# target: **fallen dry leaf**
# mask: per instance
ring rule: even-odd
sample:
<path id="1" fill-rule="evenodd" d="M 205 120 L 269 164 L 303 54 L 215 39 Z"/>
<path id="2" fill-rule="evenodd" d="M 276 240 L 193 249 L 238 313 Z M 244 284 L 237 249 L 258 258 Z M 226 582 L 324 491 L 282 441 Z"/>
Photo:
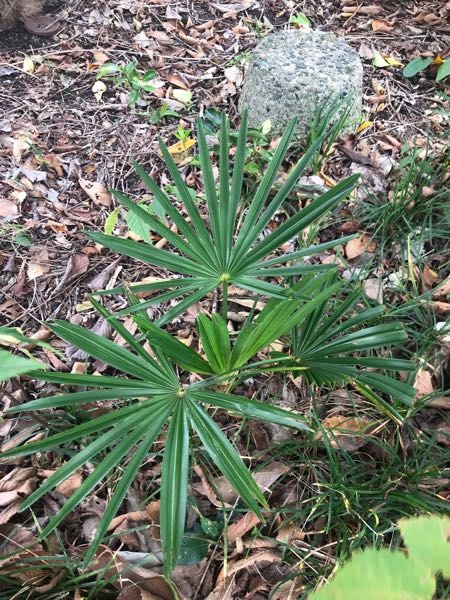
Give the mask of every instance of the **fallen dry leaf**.
<path id="1" fill-rule="evenodd" d="M 439 396 L 441 397 L 433 398 L 430 400 L 426 401 L 426 406 L 429 407 L 433 408 L 446 410 L 450 410 L 450 396 Z"/>
<path id="2" fill-rule="evenodd" d="M 446 315 L 450 313 L 450 303 L 439 301 L 434 301 L 430 303 L 432 310 L 441 315 Z"/>
<path id="3" fill-rule="evenodd" d="M 416 390 L 416 397 L 421 398 L 425 396 L 434 392 L 434 387 L 432 381 L 432 375 L 429 371 L 425 370 L 419 370 L 416 375 L 414 386 Z"/>
<path id="4" fill-rule="evenodd" d="M 331 434 L 328 437 L 328 442 L 335 448 L 339 448 L 349 452 L 355 451 L 365 445 L 368 441 L 367 436 L 368 431 L 373 424 L 367 419 L 363 417 L 349 417 L 342 415 L 326 417 L 322 422 L 322 428 Z M 314 440 L 319 441 L 323 441 L 324 435 L 322 431 L 318 431 L 314 436 Z"/>
<path id="5" fill-rule="evenodd" d="M 272 462 L 259 471 L 253 474 L 254 480 L 264 493 L 269 490 L 274 481 L 283 474 L 289 471 L 289 468 L 281 462 Z M 214 482 L 215 486 L 219 493 L 219 496 L 225 501 L 231 503 L 237 501 L 238 495 L 225 477 L 219 477 Z"/>
<path id="6" fill-rule="evenodd" d="M 359 256 L 365 252 L 374 249 L 371 240 L 369 236 L 364 234 L 352 240 L 351 240 L 346 244 L 345 249 L 347 257 L 350 260 Z"/>
<path id="7" fill-rule="evenodd" d="M 41 263 L 29 262 L 27 269 L 27 276 L 29 280 L 34 280 L 49 272 L 49 266 Z"/>
<path id="8" fill-rule="evenodd" d="M 392 24 L 385 20 L 381 19 L 372 19 L 371 22 L 371 26 L 373 31 L 376 32 L 390 32 L 392 31 L 394 27 Z"/>
<path id="9" fill-rule="evenodd" d="M 363 285 L 365 294 L 370 298 L 376 301 L 381 304 L 383 303 L 383 284 L 381 278 L 369 278 L 365 280 Z"/>
<path id="10" fill-rule="evenodd" d="M 274 563 L 275 562 L 281 562 L 280 557 L 275 552 L 268 550 L 269 551 L 256 552 L 247 558 L 235 561 L 229 561 L 227 567 L 222 569 L 217 577 L 216 584 L 220 584 L 226 577 L 229 577 L 234 574 L 243 569 L 247 569 L 252 566 L 259 563 L 264 562 Z"/>
<path id="11" fill-rule="evenodd" d="M 0 217 L 13 217 L 17 215 L 18 214 L 18 210 L 15 202 L 11 201 L 12 200 L 2 199 L 0 197 Z"/>
<path id="12" fill-rule="evenodd" d="M 35 490 L 37 480 L 35 467 L 23 468 L 17 467 L 5 475 L 0 481 L 0 507 L 4 507 L 0 514 L 0 524 L 6 523 L 17 513 L 22 502 L 27 497 Z"/>
<path id="13" fill-rule="evenodd" d="M 92 182 L 80 177 L 79 180 L 80 187 L 82 188 L 95 204 L 99 204 L 107 207 L 111 206 L 112 202 L 111 196 L 104 185 L 98 182 Z"/>
<path id="14" fill-rule="evenodd" d="M 450 295 L 450 278 L 449 278 L 435 288 L 432 292 L 432 297 L 435 298 L 443 298 L 446 296 Z"/>
<path id="15" fill-rule="evenodd" d="M 247 532 L 251 530 L 260 523 L 260 518 L 253 513 L 247 513 L 241 517 L 236 521 L 229 526 L 227 530 L 227 534 L 228 542 L 231 544 L 235 543 L 238 538 L 242 538 Z"/>

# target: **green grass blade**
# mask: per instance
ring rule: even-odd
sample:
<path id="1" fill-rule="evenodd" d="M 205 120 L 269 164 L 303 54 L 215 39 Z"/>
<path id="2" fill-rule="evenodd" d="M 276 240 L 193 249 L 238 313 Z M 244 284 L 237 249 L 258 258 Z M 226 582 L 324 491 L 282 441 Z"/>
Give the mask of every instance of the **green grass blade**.
<path id="1" fill-rule="evenodd" d="M 203 281 L 203 277 L 196 278 L 192 277 L 183 278 L 179 277 L 165 279 L 161 278 L 151 283 L 132 284 L 124 286 L 123 285 L 105 290 L 100 290 L 95 292 L 95 296 L 109 295 L 124 294 L 128 292 L 134 293 L 145 292 L 155 292 L 167 289 L 171 289 L 177 286 L 181 288 L 192 285 L 193 282 L 199 281 L 199 282 Z M 115 313 L 116 317 L 119 313 Z"/>
<path id="2" fill-rule="evenodd" d="M 219 209 L 218 218 L 220 246 L 219 256 L 222 258 L 222 266 L 225 273 L 231 251 L 232 245 L 232 237 L 229 232 L 233 230 L 236 214 L 230 212 L 230 173 L 229 150 L 229 123 L 225 113 L 223 111 L 220 132 L 219 183 Z"/>
<path id="3" fill-rule="evenodd" d="M 145 361 L 156 366 L 157 364 L 136 338 L 134 334 L 130 333 L 123 323 L 116 318 L 115 316 L 91 296 L 90 302 L 101 316 L 110 323 L 113 328 L 128 344 L 133 351 Z M 169 371 L 168 373 L 169 377 L 175 377 L 174 373 Z"/>
<path id="4" fill-rule="evenodd" d="M 225 257 L 223 253 L 224 247 L 223 239 L 224 235 L 224 224 L 220 222 L 219 205 L 210 154 L 202 122 L 199 118 L 197 121 L 197 133 L 199 148 L 199 156 L 204 185 L 204 190 L 208 208 L 208 212 L 212 234 L 212 240 L 215 247 L 218 260 L 218 264 L 221 272 L 224 272 L 225 266 Z M 227 132 L 222 130 L 224 119 L 223 115 L 220 133 L 221 155 L 220 160 L 222 160 L 222 144 L 226 143 L 225 137 Z M 228 176 L 228 173 L 224 173 L 223 177 Z"/>
<path id="5" fill-rule="evenodd" d="M 414 399 L 416 392 L 414 387 L 402 382 L 378 373 L 368 371 L 363 373 L 359 373 L 357 379 L 358 382 L 368 386 L 368 387 L 377 389 L 390 395 L 395 399 L 409 406 L 413 406 Z"/>
<path id="6" fill-rule="evenodd" d="M 396 325 L 389 323 L 359 330 L 343 336 L 326 344 L 318 345 L 314 345 L 310 350 L 315 350 L 316 354 L 322 353 L 323 356 L 333 353 L 335 354 L 358 351 L 377 348 L 403 342 L 407 340 L 407 336 L 401 325 Z"/>
<path id="7" fill-rule="evenodd" d="M 186 411 L 186 406 L 180 398 L 173 414 L 166 440 L 163 462 L 161 482 L 161 511 L 160 520 L 162 544 L 164 557 L 164 573 L 168 577 L 176 566 L 183 537 L 186 515 L 189 457 L 189 428 Z"/>
<path id="8" fill-rule="evenodd" d="M 66 373 L 49 372 L 43 373 L 36 371 L 30 375 L 35 379 L 72 386 L 85 386 L 103 388 L 103 387 L 114 388 L 131 387 L 139 389 L 144 387 L 147 389 L 152 387 L 147 381 L 145 384 L 140 380 L 135 380 L 127 378 L 99 375 L 86 375 Z M 158 390 L 160 389 L 158 385 Z"/>
<path id="9" fill-rule="evenodd" d="M 404 417 L 399 413 L 397 409 L 387 402 L 372 390 L 370 386 L 364 383 L 360 380 L 353 382 L 354 388 L 358 391 L 366 398 L 384 414 L 399 425 L 402 425 L 404 421 Z"/>
<path id="10" fill-rule="evenodd" d="M 111 412 L 82 423 L 67 430 L 50 436 L 44 439 L 29 443 L 3 452 L 1 456 L 23 456 L 35 453 L 40 453 L 57 448 L 62 447 L 66 444 L 82 437 L 86 437 L 96 433 L 123 421 L 123 419 L 138 412 L 142 412 L 145 418 L 145 410 L 150 410 L 157 409 L 161 402 L 156 399 L 152 401 L 122 407 Z"/>
<path id="11" fill-rule="evenodd" d="M 351 240 L 355 239 L 356 235 L 349 235 L 343 237 L 337 238 L 327 242 L 306 247 L 304 249 L 289 253 L 256 263 L 252 268 L 257 269 L 270 267 L 285 262 L 287 256 L 292 261 L 307 257 L 313 257 L 327 250 L 346 243 Z"/>
<path id="12" fill-rule="evenodd" d="M 413 361 L 402 359 L 371 357 L 340 357 L 330 356 L 324 357 L 306 354 L 301 359 L 302 364 L 309 366 L 322 366 L 326 368 L 327 365 L 350 366 L 351 365 L 391 371 L 401 371 L 408 372 L 415 371 L 416 367 Z"/>
<path id="13" fill-rule="evenodd" d="M 166 146 L 160 141 L 160 147 L 164 160 L 182 201 L 190 218 L 199 242 L 210 262 L 218 268 L 217 255 L 209 233 L 205 225 L 197 208 L 192 199 L 189 191 L 175 163 Z M 187 241 L 191 241 L 189 237 Z"/>
<path id="14" fill-rule="evenodd" d="M 246 271 L 246 275 L 260 277 L 287 277 L 296 275 L 334 271 L 337 269 L 334 265 L 322 264 L 300 264 L 295 266 L 283 267 L 250 269 Z M 279 257 L 280 259 L 280 263 L 292 260 L 288 253 Z"/>
<path id="15" fill-rule="evenodd" d="M 259 419 L 288 427 L 292 427 L 301 430 L 310 430 L 303 416 L 283 409 L 276 406 L 242 397 L 230 394 L 225 394 L 217 392 L 210 392 L 205 390 L 199 391 L 188 390 L 189 397 L 199 402 L 203 402 L 228 411 L 241 414 L 251 419 Z"/>
<path id="16" fill-rule="evenodd" d="M 267 507 L 267 503 L 261 491 L 236 451 L 216 424 L 200 406 L 186 394 L 186 403 L 188 407 L 188 412 L 192 427 L 199 437 L 206 450 L 214 462 L 240 496 L 245 504 L 257 515 L 262 518 L 260 505 Z"/>
<path id="17" fill-rule="evenodd" d="M 324 140 L 324 135 L 315 141 L 308 149 L 292 170 L 287 179 L 273 199 L 262 212 L 263 205 L 261 205 L 261 213 L 256 219 L 253 225 L 252 231 L 253 239 L 256 239 L 262 232 L 277 211 L 288 196 L 315 153 L 321 146 Z M 239 249 L 236 251 L 233 265 L 237 266 L 244 257 L 250 248 L 252 242 L 248 238 L 247 242 L 243 239 L 239 245 Z"/>
<path id="18" fill-rule="evenodd" d="M 185 312 L 190 307 L 194 305 L 201 300 L 211 291 L 217 287 L 217 282 L 214 281 L 199 290 L 188 295 L 161 316 L 155 322 L 158 326 L 162 326 L 165 324 L 170 322 Z"/>
<path id="19" fill-rule="evenodd" d="M 262 214 L 256 225 L 258 233 L 259 235 L 261 233 L 273 217 L 276 212 L 289 195 L 316 152 L 320 149 L 326 136 L 323 135 L 313 142 L 302 157 L 291 170 L 286 180 L 270 203 L 267 206 L 265 210 Z"/>
<path id="20" fill-rule="evenodd" d="M 233 284 L 256 294 L 266 295 L 272 298 L 285 299 L 288 293 L 287 288 L 261 280 L 255 277 L 248 276 L 240 276 L 233 279 Z"/>
<path id="21" fill-rule="evenodd" d="M 98 484 L 107 477 L 111 470 L 119 465 L 124 457 L 132 451 L 134 445 L 139 442 L 145 434 L 146 428 L 152 426 L 152 422 L 156 419 L 157 424 L 161 422 L 161 414 L 165 417 L 163 421 L 167 419 L 168 408 L 166 405 L 156 414 L 152 416 L 140 421 L 141 425 L 136 427 L 112 448 L 95 468 L 93 472 L 85 479 L 81 485 L 65 502 L 62 508 L 51 518 L 49 522 L 40 534 L 44 538 L 56 528 L 66 516 L 67 517 L 74 508 L 79 505 Z M 103 528 L 105 528 L 104 514 L 100 522 L 103 522 Z M 155 433 L 154 438 L 158 434 L 159 430 Z M 91 546 L 89 551 L 93 552 Z"/>
<path id="22" fill-rule="evenodd" d="M 188 224 L 185 218 L 172 203 L 168 196 L 145 171 L 139 163 L 133 162 L 134 166 L 140 178 L 156 199 L 164 209 L 169 217 L 185 238 L 188 244 L 195 250 L 199 257 L 203 255 L 203 259 L 211 265 L 215 264 L 208 255 L 204 255 L 204 244 L 207 238 L 199 236 L 196 230 Z M 188 190 L 187 192 L 190 202 L 192 202 Z M 188 209 L 193 210 L 190 203 Z M 176 166 L 173 168 L 178 172 Z M 195 220 L 197 224 L 198 215 Z"/>
<path id="23" fill-rule="evenodd" d="M 120 317 L 135 314 L 145 310 L 150 307 L 177 298 L 184 296 L 197 299 L 187 302 L 187 308 L 201 299 L 218 286 L 218 282 L 216 279 L 202 278 L 191 278 L 191 283 L 159 295 L 157 295 L 149 300 L 142 301 L 137 304 L 117 312 L 116 316 Z M 160 325 L 169 321 L 182 313 L 185 309 L 185 303 L 179 308 L 180 303 L 170 309 L 158 322 Z M 177 285 L 178 279 L 173 279 L 174 287 Z"/>
<path id="24" fill-rule="evenodd" d="M 204 253 L 200 254 L 196 249 L 191 246 L 177 234 L 172 231 L 158 219 L 145 210 L 138 204 L 134 202 L 122 193 L 115 191 L 113 195 L 116 199 L 130 211 L 134 213 L 140 220 L 151 228 L 151 230 L 156 232 L 185 255 L 196 261 L 200 258 L 204 258 Z M 195 234 L 192 230 L 191 236 L 195 236 Z M 150 243 L 150 240 L 144 240 L 145 242 Z"/>
<path id="25" fill-rule="evenodd" d="M 234 236 L 238 213 L 238 208 L 242 198 L 242 190 L 247 149 L 248 117 L 248 111 L 246 110 L 243 115 L 240 124 L 233 169 L 232 179 L 231 183 L 230 200 L 228 207 L 228 215 L 224 222 L 226 233 L 227 246 L 230 250 L 231 255 Z M 230 256 L 227 256 L 227 265 L 229 262 Z"/>
<path id="26" fill-rule="evenodd" d="M 255 321 L 255 326 L 248 330 L 244 328 L 239 334 L 232 352 L 231 363 L 232 368 L 239 368 L 262 349 L 292 329 L 302 320 L 311 314 L 319 304 L 336 292 L 343 285 L 338 282 L 319 293 L 316 298 L 300 306 L 296 300 L 272 301 L 268 303 Z"/>
<path id="27" fill-rule="evenodd" d="M 154 393 L 152 389 L 147 387 L 135 388 L 136 387 L 127 388 L 127 380 L 122 378 L 122 383 L 123 387 L 117 388 L 78 392 L 68 394 L 56 395 L 37 399 L 21 405 L 10 408 L 6 412 L 7 414 L 33 410 L 32 411 L 63 407 L 118 399 L 131 399 L 135 398 L 146 397 Z"/>
<path id="28" fill-rule="evenodd" d="M 142 412 L 139 410 L 123 419 L 120 423 L 116 424 L 109 430 L 95 439 L 86 446 L 82 448 L 68 461 L 63 465 L 23 502 L 21 506 L 21 510 L 28 508 L 44 495 L 65 480 L 79 468 L 88 462 L 100 452 L 113 445 L 130 430 L 142 423 L 143 419 Z M 167 402 L 161 403 L 163 407 L 167 406 Z"/>

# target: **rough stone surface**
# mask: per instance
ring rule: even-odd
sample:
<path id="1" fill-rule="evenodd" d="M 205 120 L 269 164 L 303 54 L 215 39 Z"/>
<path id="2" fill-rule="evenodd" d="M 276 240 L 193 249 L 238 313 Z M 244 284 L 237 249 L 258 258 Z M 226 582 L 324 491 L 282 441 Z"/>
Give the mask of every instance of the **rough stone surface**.
<path id="1" fill-rule="evenodd" d="M 17 24 L 18 21 L 23 21 L 32 17 L 40 13 L 45 5 L 46 0 L 0 0 L 0 30 L 6 29 L 12 27 Z"/>
<path id="2" fill-rule="evenodd" d="M 297 137 L 305 138 L 314 113 L 319 106 L 329 106 L 332 101 L 344 98 L 348 93 L 352 99 L 346 129 L 352 131 L 361 118 L 363 66 L 358 55 L 344 40 L 331 33 L 304 29 L 295 29 L 271 34 L 256 47 L 245 78 L 239 103 L 240 113 L 248 109 L 250 127 L 260 127 L 265 120 L 270 119 L 272 124 L 271 135 L 277 135 L 283 131 L 295 114 L 298 118 Z"/>

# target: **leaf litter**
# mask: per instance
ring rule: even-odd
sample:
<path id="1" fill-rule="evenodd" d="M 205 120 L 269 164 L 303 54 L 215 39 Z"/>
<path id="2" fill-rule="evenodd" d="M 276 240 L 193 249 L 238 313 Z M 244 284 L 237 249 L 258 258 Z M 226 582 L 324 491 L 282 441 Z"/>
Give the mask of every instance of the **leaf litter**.
<path id="1" fill-rule="evenodd" d="M 0 315 L 1 325 L 17 324 L 31 336 L 40 334 L 41 323 L 61 316 L 110 336 L 107 325 L 91 320 L 87 295 L 120 277 L 129 282 L 167 275 L 163 272 L 152 272 L 132 260 L 115 261 L 85 240 L 84 229 L 102 229 L 113 205 L 111 187 L 140 198 L 145 192 L 132 173 L 131 159 L 141 162 L 161 185 L 168 184 L 160 159 L 157 138 L 166 140 L 181 167 L 195 142 L 176 141 L 177 126 L 192 130 L 195 115 L 212 109 L 225 110 L 236 120 L 236 104 L 249 53 L 260 35 L 286 26 L 296 6 L 288 0 L 232 3 L 206 2 L 182 5 L 165 0 L 112 0 L 107 3 L 80 0 L 58 6 L 65 27 L 51 40 L 38 39 L 19 27 L 0 34 L 0 68 L 2 107 L 0 118 Z M 438 2 L 382 2 L 364 6 L 352 0 L 339 3 L 311 1 L 306 14 L 315 25 L 335 31 L 357 49 L 365 65 L 365 120 L 358 134 L 342 140 L 327 161 L 321 182 L 326 186 L 354 170 L 362 173 L 362 185 L 389 198 L 389 172 L 396 167 L 404 140 L 415 144 L 430 126 L 437 154 L 441 151 L 438 139 L 448 125 L 435 111 L 449 106 L 437 94 L 433 79 L 424 77 L 405 82 L 397 68 L 415 57 L 437 56 L 445 50 L 441 38 L 449 35 L 450 2 Z M 277 541 L 305 548 L 324 563 L 333 563 L 320 529 L 289 527 L 270 514 L 266 524 L 258 523 L 250 513 L 236 513 L 225 534 L 231 553 L 225 565 L 219 540 L 211 535 L 207 552 L 192 565 L 178 567 L 173 577 L 176 588 L 169 587 L 157 571 L 160 566 L 158 506 L 144 501 L 160 484 L 158 461 L 150 461 L 139 475 L 111 529 L 115 541 L 101 549 L 87 571 L 100 570 L 122 600 L 154 598 L 246 598 L 288 597 L 302 581 L 301 571 L 284 561 Z M 55 591 L 65 575 L 55 558 L 67 552 L 79 561 L 78 574 L 87 576 L 82 563 L 83 548 L 94 531 L 106 495 L 92 500 L 63 525 L 64 547 L 54 539 L 46 549 L 37 540 L 38 524 L 18 513 L 20 501 L 61 464 L 60 456 L 43 456 L 44 468 L 35 458 L 0 464 L 0 520 L 1 572 L 21 581 L 26 589 L 43 594 Z M 377 424 L 361 413 L 361 402 L 343 393 L 316 400 L 322 408 L 321 432 L 316 441 L 350 453 L 361 451 Z M 301 474 L 290 473 L 288 466 L 271 455 L 271 445 L 280 433 L 253 429 L 252 462 L 266 461 L 266 467 L 252 470 L 268 493 L 272 509 L 298 506 L 303 496 Z M 227 483 L 196 467 L 191 490 L 196 503 L 187 515 L 193 529 L 219 519 L 222 507 L 237 502 Z M 155 69 L 161 82 L 154 95 L 145 95 L 132 107 L 128 91 L 106 81 L 94 91 L 96 70 L 108 61 L 124 65 L 133 58 L 145 69 Z M 331 240 L 346 228 L 360 235 L 344 248 L 352 278 L 356 269 L 367 269 L 376 249 L 372 231 L 360 223 L 354 207 L 343 207 L 339 222 L 324 230 Z M 416 377 L 417 396 L 425 399 L 432 424 L 440 433 L 442 443 L 448 444 L 448 398 L 438 394 L 439 368 L 426 364 Z M 429 249 L 425 267 L 414 278 L 431 294 L 430 309 L 442 320 L 450 314 L 449 285 L 442 275 L 445 257 L 435 257 Z M 408 296 L 404 289 L 379 288 L 398 267 L 398 260 L 386 257 L 366 293 L 382 303 L 386 295 L 401 304 Z M 65 343 L 47 337 L 56 350 L 36 349 L 36 357 L 61 369 L 83 368 L 83 364 Z M 13 380 L 2 388 L 4 406 L 22 402 L 29 396 L 54 391 L 49 384 L 37 384 L 34 390 L 24 390 Z M 54 513 L 85 476 L 81 472 L 46 499 L 44 515 Z M 8 420 L 4 435 L 34 437 L 39 423 L 26 423 L 30 430 Z M 231 436 L 237 435 L 244 454 L 249 443 L 232 420 L 221 423 Z M 307 412 L 311 402 L 301 385 L 295 388 L 296 407 L 302 402 Z M 236 322 L 246 317 L 248 306 L 236 297 Z M 197 192 L 203 192 L 187 166 L 184 173 Z M 434 196 L 434 186 L 423 187 L 423 202 Z M 265 533 L 266 546 L 259 548 L 255 528 Z M 278 582 L 295 577 L 290 592 Z M 441 497 L 449 497 L 448 482 L 438 490 Z M 31 571 L 21 574 L 31 555 L 34 560 Z M 443 359 L 448 361 L 448 343 L 442 342 Z M 117 227 L 127 236 L 127 228 L 119 218 Z M 83 597 L 81 587 L 74 589 L 74 599 Z M 255 382 L 242 393 L 255 393 Z M 105 404 L 98 409 L 109 412 L 114 406 Z M 59 358 L 58 350 L 71 358 Z"/>

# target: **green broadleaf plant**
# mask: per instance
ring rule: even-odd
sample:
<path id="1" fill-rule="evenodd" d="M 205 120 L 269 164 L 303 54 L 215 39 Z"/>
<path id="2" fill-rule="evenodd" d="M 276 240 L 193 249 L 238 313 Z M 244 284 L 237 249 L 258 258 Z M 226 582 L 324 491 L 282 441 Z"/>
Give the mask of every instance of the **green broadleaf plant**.
<path id="1" fill-rule="evenodd" d="M 308 600 L 358 600 L 362 598 L 373 600 L 432 600 L 436 586 L 436 573 L 440 571 L 445 579 L 450 578 L 450 518 L 433 515 L 401 520 L 398 524 L 408 550 L 407 554 L 400 550 L 394 551 L 383 548 L 379 550 L 369 549 L 356 553 L 338 571 L 331 581 L 319 590 L 308 596 Z"/>
<path id="2" fill-rule="evenodd" d="M 171 247 L 167 250 L 156 248 L 149 238 L 141 242 L 95 233 L 88 234 L 92 240 L 112 250 L 167 270 L 174 275 L 154 283 L 131 286 L 131 291 L 152 293 L 152 298 L 122 311 L 119 315 L 135 312 L 165 301 L 181 300 L 158 320 L 159 324 L 167 323 L 215 289 L 222 292 L 222 314 L 227 315 L 229 285 L 234 285 L 252 294 L 263 295 L 275 298 L 285 298 L 287 294 L 285 283 L 275 283 L 272 279 L 328 270 L 330 266 L 306 264 L 304 258 L 341 243 L 342 239 L 288 253 L 278 252 L 279 248 L 326 215 L 353 191 L 359 176 L 351 176 L 317 198 L 296 214 L 288 218 L 276 229 L 264 237 L 267 226 L 291 191 L 317 150 L 321 147 L 326 135 L 318 137 L 292 169 L 281 187 L 273 198 L 269 199 L 273 186 L 294 134 L 296 123 L 294 119 L 282 137 L 255 193 L 248 205 L 242 199 L 247 139 L 247 116 L 243 117 L 238 136 L 233 168 L 230 172 L 230 136 L 228 119 L 222 114 L 220 133 L 219 166 L 220 175 L 217 189 L 209 150 L 202 122 L 197 121 L 197 133 L 209 226 L 205 222 L 201 213 L 166 146 L 161 141 L 160 148 L 167 167 L 187 214 L 182 214 L 167 195 L 139 165 L 135 164 L 137 172 L 167 216 L 168 221 L 163 222 L 123 194 L 115 190 L 114 197 L 156 234 L 165 238 Z M 117 288 L 104 293 L 123 293 L 125 288 Z M 178 234 L 170 230 L 169 222 L 177 226 Z"/>

